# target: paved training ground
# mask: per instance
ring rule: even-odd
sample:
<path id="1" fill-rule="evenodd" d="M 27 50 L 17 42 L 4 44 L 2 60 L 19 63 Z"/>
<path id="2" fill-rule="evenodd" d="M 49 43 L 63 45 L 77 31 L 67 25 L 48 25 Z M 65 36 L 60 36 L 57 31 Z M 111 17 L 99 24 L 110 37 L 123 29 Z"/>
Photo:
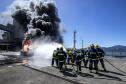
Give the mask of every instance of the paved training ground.
<path id="1" fill-rule="evenodd" d="M 50 75 L 42 73 L 26 67 L 19 65 L 10 65 L 8 66 L 4 66 L 0 67 L 0 84 L 72 84 L 72 83 L 68 81 L 64 81 L 64 80 Z"/>
<path id="2" fill-rule="evenodd" d="M 126 76 L 120 72 L 113 68 L 108 64 L 106 62 L 107 68 L 107 69 L 109 68 L 110 69 L 109 72 L 104 72 L 100 71 L 99 74 L 91 73 L 89 73 L 88 69 L 83 68 L 83 73 L 77 75 L 77 77 L 73 75 L 70 69 L 67 71 L 63 73 L 60 73 L 58 69 L 53 67 L 37 68 L 39 67 L 31 66 L 24 66 L 16 64 L 10 65 L 1 66 L 0 69 L 0 84 L 69 84 L 78 83 L 76 82 L 83 84 L 126 84 Z M 126 67 L 125 63 L 122 63 L 125 61 L 118 61 L 118 64 L 116 61 L 118 60 L 113 60 L 115 61 L 111 61 L 113 63 L 119 67 L 122 67 L 123 71 L 126 71 Z M 115 62 L 117 63 L 115 64 L 114 62 Z M 68 67 L 70 67 L 69 65 Z M 41 71 L 43 72 L 40 72 Z"/>
<path id="3" fill-rule="evenodd" d="M 101 68 L 101 72 L 100 70 L 99 74 L 91 73 L 89 73 L 88 69 L 84 68 L 82 68 L 82 73 L 75 75 L 73 75 L 71 70 L 72 68 L 69 64 L 68 68 L 70 68 L 65 72 L 59 72 L 59 70 L 57 68 L 53 67 L 44 67 L 42 68 L 30 65 L 31 66 L 23 66 L 18 64 L 14 64 L 10 65 L 0 66 L 0 84 L 78 84 L 76 83 L 85 84 L 126 84 L 126 74 L 120 72 L 114 68 L 109 64 L 106 62 L 105 62 L 108 72 L 103 72 Z M 126 73 L 126 58 L 124 59 L 109 59 L 110 62 L 116 66 L 121 70 L 125 71 Z"/>
<path id="4" fill-rule="evenodd" d="M 69 68 L 67 71 L 62 73 L 60 72 L 59 71 L 57 68 L 51 67 L 40 68 L 33 66 L 29 66 L 32 68 L 36 68 L 38 70 L 43 72 L 52 74 L 58 76 L 62 78 L 68 79 L 74 82 L 75 81 L 82 84 L 126 84 L 126 74 L 125 74 L 121 72 L 120 72 L 114 68 L 109 64 L 106 62 L 105 63 L 107 67 L 108 72 L 101 71 L 103 70 L 101 69 L 99 73 L 100 74 L 90 73 L 89 74 L 89 70 L 85 68 L 84 67 L 82 73 L 78 73 L 77 76 L 73 75 L 70 68 L 72 67 L 70 66 L 68 66 Z M 126 58 L 125 60 L 117 59 L 112 59 L 110 60 L 109 58 L 109 61 L 119 68 L 121 70 L 126 71 Z M 99 67 L 101 67 L 100 65 Z"/>

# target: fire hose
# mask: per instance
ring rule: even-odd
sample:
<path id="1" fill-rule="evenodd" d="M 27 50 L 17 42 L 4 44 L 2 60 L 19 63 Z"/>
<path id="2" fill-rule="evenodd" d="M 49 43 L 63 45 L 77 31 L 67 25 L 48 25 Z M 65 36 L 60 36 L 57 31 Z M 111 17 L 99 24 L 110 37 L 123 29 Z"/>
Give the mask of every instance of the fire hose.
<path id="1" fill-rule="evenodd" d="M 121 72 L 125 74 L 126 77 L 126 72 L 123 71 L 118 68 L 109 61 L 108 60 L 104 58 L 104 60 L 116 69 Z"/>

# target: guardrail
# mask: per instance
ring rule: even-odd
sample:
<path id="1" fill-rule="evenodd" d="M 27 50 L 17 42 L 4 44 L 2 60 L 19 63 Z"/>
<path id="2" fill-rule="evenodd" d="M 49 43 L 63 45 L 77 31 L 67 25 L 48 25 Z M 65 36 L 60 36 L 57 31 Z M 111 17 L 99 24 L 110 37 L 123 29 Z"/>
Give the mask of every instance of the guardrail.
<path id="1" fill-rule="evenodd" d="M 115 56 L 120 57 L 126 57 L 126 52 L 106 52 L 107 57 L 108 56 L 112 56 L 117 57 Z"/>

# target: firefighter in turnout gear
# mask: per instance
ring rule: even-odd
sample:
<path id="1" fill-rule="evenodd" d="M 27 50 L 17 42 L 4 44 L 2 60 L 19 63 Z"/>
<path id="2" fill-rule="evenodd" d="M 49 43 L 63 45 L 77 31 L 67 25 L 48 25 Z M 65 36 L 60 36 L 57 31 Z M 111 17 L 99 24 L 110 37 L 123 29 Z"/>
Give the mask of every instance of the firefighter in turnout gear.
<path id="1" fill-rule="evenodd" d="M 89 61 L 89 59 L 88 61 L 89 57 L 89 52 L 90 48 L 89 46 L 85 52 L 85 67 L 86 69 Z"/>
<path id="2" fill-rule="evenodd" d="M 52 60 L 52 66 L 54 66 L 54 61 L 56 63 L 56 67 L 59 67 L 58 58 L 57 54 L 59 50 L 59 49 L 58 47 L 55 51 L 54 49 Z"/>
<path id="3" fill-rule="evenodd" d="M 81 51 L 77 50 L 76 53 L 76 62 L 77 68 L 77 72 L 81 72 L 81 66 L 82 56 Z"/>
<path id="4" fill-rule="evenodd" d="M 96 45 L 96 49 L 98 53 L 98 63 L 100 61 L 101 64 L 103 69 L 104 69 L 105 72 L 106 70 L 104 63 L 104 58 L 103 60 L 105 53 L 99 46 L 100 45 Z"/>
<path id="5" fill-rule="evenodd" d="M 67 53 L 68 57 L 67 59 L 68 65 L 71 61 L 72 63 L 72 53 L 70 49 L 67 49 Z"/>
<path id="6" fill-rule="evenodd" d="M 81 49 L 82 60 L 84 65 L 85 68 L 86 66 L 86 62 L 85 64 L 86 60 L 85 59 L 86 53 L 84 49 Z"/>
<path id="7" fill-rule="evenodd" d="M 63 71 L 63 65 L 65 65 L 65 63 L 67 56 L 66 52 L 63 50 L 63 47 L 61 47 L 57 54 L 59 62 L 59 67 L 60 71 Z"/>
<path id="8" fill-rule="evenodd" d="M 76 50 L 73 50 L 72 55 L 72 64 L 74 65 L 76 58 Z"/>
<path id="9" fill-rule="evenodd" d="M 90 49 L 89 52 L 89 63 L 90 61 L 89 66 L 90 73 L 92 73 L 92 70 L 95 69 L 96 71 L 97 74 L 98 72 L 98 66 L 97 62 L 98 64 L 97 60 L 98 61 L 97 57 L 98 55 L 97 50 L 96 50 L 94 45 L 92 44 Z M 94 64 L 94 68 L 93 66 Z"/>

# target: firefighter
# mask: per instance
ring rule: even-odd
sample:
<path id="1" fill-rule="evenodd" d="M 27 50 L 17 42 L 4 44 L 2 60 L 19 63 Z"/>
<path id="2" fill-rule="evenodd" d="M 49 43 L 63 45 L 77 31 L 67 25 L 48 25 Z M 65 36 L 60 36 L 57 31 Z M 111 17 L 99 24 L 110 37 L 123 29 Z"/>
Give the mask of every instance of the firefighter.
<path id="1" fill-rule="evenodd" d="M 72 64 L 74 65 L 76 58 L 76 52 L 75 48 L 72 52 Z"/>
<path id="2" fill-rule="evenodd" d="M 90 48 L 89 46 L 85 52 L 85 67 L 86 69 L 89 61 L 89 52 Z"/>
<path id="3" fill-rule="evenodd" d="M 81 49 L 82 61 L 84 65 L 85 68 L 86 66 L 86 62 L 85 64 L 86 60 L 85 59 L 86 53 L 84 49 Z"/>
<path id="4" fill-rule="evenodd" d="M 102 67 L 104 70 L 105 72 L 106 70 L 104 63 L 104 58 L 103 60 L 105 53 L 99 46 L 100 45 L 96 45 L 96 49 L 98 53 L 98 62 L 100 62 L 102 66 Z"/>
<path id="5" fill-rule="evenodd" d="M 58 47 L 55 51 L 54 49 L 52 60 L 52 66 L 54 66 L 54 61 L 56 64 L 57 69 L 59 66 L 58 62 L 58 58 L 57 54 L 59 50 L 59 49 Z"/>
<path id="6" fill-rule="evenodd" d="M 67 52 L 68 57 L 67 60 L 68 65 L 71 61 L 72 63 L 72 53 L 70 49 L 68 47 Z"/>
<path id="7" fill-rule="evenodd" d="M 82 55 L 80 50 L 77 50 L 76 53 L 76 61 L 75 59 L 77 67 L 77 72 L 81 72 L 81 67 Z"/>
<path id="8" fill-rule="evenodd" d="M 97 71 L 95 72 L 98 73 L 98 66 L 97 62 L 98 64 L 97 60 L 97 56 L 98 54 L 96 49 L 95 48 L 94 44 L 92 44 L 89 51 L 89 69 L 91 74 L 93 69 Z M 94 68 L 93 66 L 94 64 Z"/>
<path id="9" fill-rule="evenodd" d="M 67 66 L 65 64 L 65 63 L 67 56 L 66 52 L 63 50 L 63 47 L 61 47 L 57 54 L 59 62 L 59 68 L 61 73 L 63 70 L 63 65 Z"/>

